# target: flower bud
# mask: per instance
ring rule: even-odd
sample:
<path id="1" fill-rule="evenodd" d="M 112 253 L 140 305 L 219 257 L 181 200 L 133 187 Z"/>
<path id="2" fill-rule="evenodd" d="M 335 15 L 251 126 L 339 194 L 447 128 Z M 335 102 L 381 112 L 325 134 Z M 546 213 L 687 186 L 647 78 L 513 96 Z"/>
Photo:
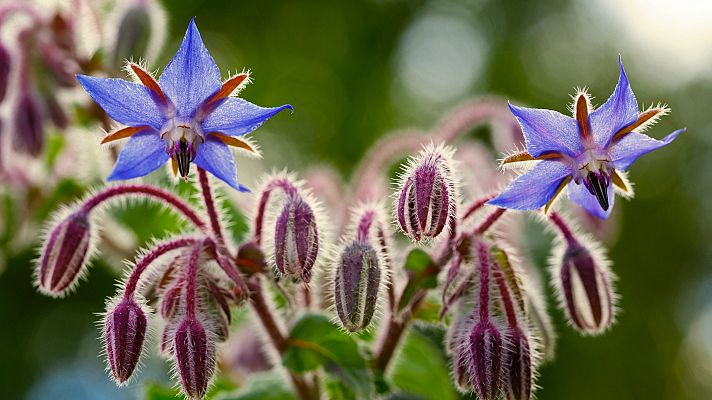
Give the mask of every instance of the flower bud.
<path id="1" fill-rule="evenodd" d="M 377 253 L 373 247 L 367 244 L 355 241 L 343 250 L 334 275 L 334 302 L 338 316 L 345 329 L 352 332 L 360 331 L 368 327 L 377 308 L 379 287 L 381 279 L 381 270 Z"/>
<path id="2" fill-rule="evenodd" d="M 201 322 L 194 318 L 188 317 L 182 321 L 175 332 L 174 349 L 182 387 L 185 394 L 189 399 L 202 399 L 206 392 L 215 368 L 214 347 L 214 342 L 208 337 L 208 333 Z"/>
<path id="3" fill-rule="evenodd" d="M 46 239 L 36 271 L 37 284 L 41 292 L 52 297 L 58 297 L 63 295 L 74 286 L 86 267 L 93 241 L 89 216 L 80 210 L 69 215 L 51 230 Z"/>
<path id="4" fill-rule="evenodd" d="M 490 400 L 498 398 L 501 386 L 503 369 L 502 370 L 504 349 L 502 335 L 497 327 L 489 320 L 477 322 L 472 330 L 470 336 L 470 354 L 472 358 L 472 364 L 470 369 L 472 373 L 472 377 L 471 381 L 480 399 L 486 400 Z"/>
<path id="5" fill-rule="evenodd" d="M 264 254 L 258 245 L 253 241 L 249 241 L 240 245 L 236 261 L 241 271 L 248 272 L 248 273 L 263 272 L 267 264 L 266 263 Z"/>
<path id="6" fill-rule="evenodd" d="M 19 98 L 13 113 L 14 117 L 14 133 L 13 144 L 15 149 L 33 156 L 38 156 L 42 150 L 44 142 L 43 112 L 40 104 L 34 96 L 26 90 Z"/>
<path id="7" fill-rule="evenodd" d="M 532 357 L 530 349 L 529 341 L 526 334 L 518 327 L 508 329 L 507 340 L 508 344 L 505 350 L 505 392 L 507 400 L 530 400 L 532 392 Z"/>
<path id="8" fill-rule="evenodd" d="M 294 196 L 289 199 L 276 221 L 275 232 L 275 263 L 281 274 L 298 275 L 304 283 L 308 283 L 311 278 L 311 270 L 315 262 L 319 248 L 319 241 L 315 217 L 311 207 L 300 197 Z"/>
<path id="9" fill-rule="evenodd" d="M 396 203 L 396 215 L 401 230 L 415 241 L 419 241 L 425 238 L 436 238 L 448 224 L 455 211 L 456 196 L 454 183 L 450 166 L 451 150 L 447 150 L 441 147 L 430 147 L 423 150 L 417 158 L 413 159 L 401 177 L 401 181 L 399 196 Z"/>
<path id="10" fill-rule="evenodd" d="M 120 69 L 125 61 L 134 57 L 143 57 L 146 53 L 151 33 L 151 23 L 147 8 L 140 3 L 135 6 L 128 9 L 123 16 L 119 24 L 118 31 L 113 54 L 113 64 L 116 69 Z"/>
<path id="11" fill-rule="evenodd" d="M 104 322 L 104 335 L 107 359 L 113 377 L 118 384 L 123 384 L 130 378 L 138 363 L 146 334 L 147 322 L 146 314 L 134 299 L 122 299 L 106 316 Z"/>
<path id="12" fill-rule="evenodd" d="M 166 290 L 162 297 L 160 311 L 163 318 L 167 320 L 174 318 L 179 312 L 181 306 L 183 291 L 183 285 L 182 281 L 178 281 Z"/>
<path id="13" fill-rule="evenodd" d="M 613 323 L 615 313 L 614 300 L 611 284 L 610 274 L 603 260 L 596 257 L 585 247 L 577 243 L 571 243 L 565 250 L 559 274 L 558 288 L 563 305 L 570 323 L 583 334 L 599 334 L 609 327 Z"/>
<path id="14" fill-rule="evenodd" d="M 9 52 L 5 46 L 0 42 L 0 103 L 3 101 L 7 93 L 8 88 L 11 69 L 11 56 Z"/>

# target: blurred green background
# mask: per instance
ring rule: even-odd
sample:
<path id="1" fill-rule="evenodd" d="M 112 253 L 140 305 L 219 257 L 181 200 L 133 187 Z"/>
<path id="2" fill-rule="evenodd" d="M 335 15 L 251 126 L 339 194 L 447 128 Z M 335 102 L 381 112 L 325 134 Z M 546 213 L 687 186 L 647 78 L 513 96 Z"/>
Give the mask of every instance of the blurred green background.
<path id="1" fill-rule="evenodd" d="M 518 103 L 565 112 L 575 86 L 586 86 L 599 104 L 608 97 L 618 77 L 617 58 L 621 54 L 638 100 L 644 106 L 660 101 L 668 104 L 673 112 L 647 133 L 658 138 L 684 125 L 689 131 L 667 149 L 643 157 L 631 170 L 637 193 L 635 200 L 617 202 L 618 237 L 609 249 L 621 296 L 619 320 L 610 332 L 597 338 L 582 338 L 566 325 L 550 297 L 549 305 L 560 335 L 556 360 L 541 369 L 539 399 L 712 399 L 712 200 L 712 138 L 709 117 L 712 104 L 712 4 L 700 1 L 631 0 L 547 1 L 527 2 L 509 0 L 357 1 L 166 1 L 168 34 L 164 52 L 147 56 L 152 68 L 162 68 L 175 52 L 189 20 L 194 16 L 205 41 L 223 72 L 251 68 L 254 81 L 241 95 L 259 105 L 293 104 L 295 113 L 277 117 L 255 135 L 264 152 L 263 169 L 286 167 L 302 171 L 312 164 L 331 166 L 346 178 L 372 142 L 392 129 L 411 127 L 429 129 L 453 106 L 479 95 L 498 95 Z M 0 281 L 0 397 L 4 399 L 129 399 L 141 392 L 138 384 L 119 391 L 104 374 L 95 324 L 105 299 L 113 294 L 117 267 L 101 260 L 75 294 L 57 301 L 38 295 L 31 286 L 33 248 L 8 248 Z M 138 379 L 166 381 L 166 365 L 154 356 Z M 7 203 L 2 206 L 6 238 L 15 234 L 13 207 Z M 84 189 L 69 185 L 56 200 L 67 201 Z M 248 184 L 255 181 L 250 165 L 239 172 Z M 122 216 L 127 222 L 141 217 L 139 213 Z"/>

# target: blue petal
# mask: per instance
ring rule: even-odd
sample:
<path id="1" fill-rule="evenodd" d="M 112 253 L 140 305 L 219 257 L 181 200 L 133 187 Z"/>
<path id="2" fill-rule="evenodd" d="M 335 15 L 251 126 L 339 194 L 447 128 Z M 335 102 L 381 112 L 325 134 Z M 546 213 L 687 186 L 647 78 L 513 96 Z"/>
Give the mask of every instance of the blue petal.
<path id="1" fill-rule="evenodd" d="M 198 148 L 197 154 L 194 163 L 201 168 L 209 172 L 232 187 L 242 192 L 250 191 L 238 183 L 237 176 L 236 167 L 233 156 L 228 146 L 218 139 L 209 135 L 204 142 Z"/>
<path id="2" fill-rule="evenodd" d="M 152 98 L 150 90 L 141 85 L 120 79 L 108 78 L 100 78 L 82 75 L 77 75 L 77 79 L 84 89 L 101 108 L 114 120 L 125 125 L 132 126 L 147 125 L 159 130 L 163 124 L 164 120 L 162 112 Z"/>
<path id="3" fill-rule="evenodd" d="M 615 168 L 621 170 L 625 170 L 639 157 L 669 144 L 677 138 L 677 136 L 687 129 L 683 128 L 673 132 L 661 140 L 654 139 L 644 134 L 633 132 L 627 134 L 615 142 L 610 146 L 609 153 Z"/>
<path id="4" fill-rule="evenodd" d="M 267 120 L 284 109 L 294 110 L 289 104 L 278 107 L 270 108 L 265 108 L 261 107 L 239 98 L 229 98 L 205 118 L 203 125 L 203 130 L 207 133 L 216 131 L 229 136 L 242 136 L 255 130 Z"/>
<path id="5" fill-rule="evenodd" d="M 159 79 L 159 84 L 166 95 L 172 100 L 180 116 L 190 116 L 201 102 L 221 88 L 220 72 L 218 67 L 202 41 L 200 34 L 193 20 L 191 20 L 181 45 L 174 57 L 164 70 Z"/>
<path id="6" fill-rule="evenodd" d="M 577 184 L 572 181 L 567 185 L 568 195 L 570 200 L 576 203 L 591 214 L 602 219 L 606 219 L 610 214 L 613 208 L 615 198 L 613 185 L 609 185 L 607 191 L 609 207 L 607 211 L 602 209 L 596 197 L 590 193 L 586 187 L 582 184 Z"/>
<path id="7" fill-rule="evenodd" d="M 510 109 L 520 124 L 525 140 L 526 149 L 532 156 L 537 157 L 545 153 L 556 152 L 575 157 L 583 151 L 583 145 L 576 120 L 555 111 L 539 109 L 519 107 L 509 104 Z"/>
<path id="8" fill-rule="evenodd" d="M 629 125 L 636 121 L 639 115 L 637 102 L 634 94 L 631 88 L 620 58 L 619 57 L 620 74 L 618 82 L 613 93 L 605 103 L 589 115 L 589 120 L 595 143 L 598 148 L 605 148 L 610 142 L 615 133 L 624 127 Z"/>
<path id="9" fill-rule="evenodd" d="M 524 210 L 531 210 L 538 209 L 546 205 L 549 200 L 555 195 L 559 186 L 565 177 L 571 174 L 571 170 L 568 165 L 560 161 L 544 160 L 535 165 L 532 169 L 520 176 L 510 184 L 506 190 L 493 199 L 487 204 L 505 208 Z"/>
<path id="10" fill-rule="evenodd" d="M 113 170 L 106 180 L 124 180 L 144 176 L 152 172 L 162 166 L 169 158 L 165 150 L 165 143 L 160 137 L 159 133 L 154 129 L 145 130 L 133 135 L 121 151 Z"/>

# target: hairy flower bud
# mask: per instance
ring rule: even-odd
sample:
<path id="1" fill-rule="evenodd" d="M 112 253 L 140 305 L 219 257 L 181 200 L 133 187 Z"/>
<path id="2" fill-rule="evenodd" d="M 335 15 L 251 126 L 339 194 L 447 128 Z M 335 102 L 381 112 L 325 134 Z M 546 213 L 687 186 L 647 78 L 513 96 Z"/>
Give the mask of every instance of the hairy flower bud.
<path id="1" fill-rule="evenodd" d="M 381 279 L 381 268 L 376 250 L 372 246 L 356 241 L 346 247 L 341 254 L 334 276 L 334 302 L 338 316 L 343 325 L 348 331 L 355 332 L 367 328 L 371 321 L 377 308 L 379 287 Z"/>
<path id="2" fill-rule="evenodd" d="M 118 384 L 123 384 L 130 378 L 137 365 L 141 355 L 147 327 L 147 319 L 145 313 L 134 299 L 123 299 L 106 314 L 104 321 L 104 335 L 107 359 L 113 377 Z"/>
<path id="3" fill-rule="evenodd" d="M 162 297 L 160 309 L 161 315 L 164 319 L 168 320 L 175 317 L 180 309 L 183 293 L 183 284 L 181 281 L 177 281 L 166 290 Z"/>
<path id="4" fill-rule="evenodd" d="M 599 334 L 609 327 L 613 323 L 615 311 L 610 273 L 602 258 L 596 256 L 585 247 L 577 243 L 573 243 L 568 245 L 562 257 L 558 284 L 559 294 L 569 320 L 576 329 L 585 334 Z"/>
<path id="5" fill-rule="evenodd" d="M 277 267 L 282 274 L 286 274 L 299 276 L 303 282 L 308 283 L 311 279 L 311 270 L 315 262 L 319 248 L 319 240 L 314 212 L 307 202 L 300 197 L 294 196 L 289 199 L 276 221 L 275 232 L 275 262 Z"/>
<path id="6" fill-rule="evenodd" d="M 0 102 L 2 102 L 6 96 L 9 83 L 10 74 L 11 70 L 11 56 L 9 52 L 5 46 L 0 42 Z"/>
<path id="7" fill-rule="evenodd" d="M 33 156 L 38 156 L 42 150 L 44 143 L 43 111 L 40 104 L 33 94 L 28 91 L 23 91 L 18 100 L 13 112 L 14 120 L 14 133 L 13 144 L 15 149 Z"/>
<path id="8" fill-rule="evenodd" d="M 502 335 L 493 322 L 489 320 L 481 321 L 474 325 L 469 338 L 470 352 L 472 359 L 472 364 L 470 369 L 473 375 L 471 381 L 480 399 L 489 400 L 498 398 L 501 387 L 503 369 L 504 347 Z"/>
<path id="9" fill-rule="evenodd" d="M 417 158 L 412 159 L 402 175 L 399 194 L 395 205 L 398 223 L 401 230 L 415 241 L 419 241 L 426 238 L 436 238 L 445 228 L 454 214 L 456 200 L 455 187 L 452 175 L 450 150 L 440 147 L 428 147 L 422 151 Z"/>
<path id="10" fill-rule="evenodd" d="M 47 236 L 36 271 L 37 283 L 40 291 L 48 296 L 58 297 L 63 295 L 74 286 L 86 267 L 93 241 L 90 222 L 88 215 L 80 210 L 69 215 L 51 230 Z"/>
<path id="11" fill-rule="evenodd" d="M 518 327 L 509 328 L 507 335 L 507 340 L 508 344 L 505 350 L 505 393 L 508 400 L 530 400 L 532 392 L 532 357 L 530 349 L 529 340 L 526 334 Z"/>
<path id="12" fill-rule="evenodd" d="M 202 323 L 195 318 L 188 317 L 182 321 L 175 332 L 174 349 L 182 387 L 185 394 L 189 399 L 202 399 L 206 392 L 215 368 L 215 345 Z"/>
<path id="13" fill-rule="evenodd" d="M 122 17 L 119 26 L 113 54 L 113 65 L 118 69 L 122 66 L 125 61 L 135 57 L 140 57 L 146 54 L 151 32 L 151 23 L 147 8 L 141 1 L 136 6 L 129 8 Z"/>

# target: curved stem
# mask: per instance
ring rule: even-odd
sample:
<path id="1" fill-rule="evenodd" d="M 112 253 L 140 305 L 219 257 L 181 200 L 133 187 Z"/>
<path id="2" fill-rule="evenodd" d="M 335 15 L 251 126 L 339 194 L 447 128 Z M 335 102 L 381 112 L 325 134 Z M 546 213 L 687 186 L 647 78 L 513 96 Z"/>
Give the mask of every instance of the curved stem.
<path id="1" fill-rule="evenodd" d="M 575 237 L 572 230 L 568 225 L 562 215 L 556 212 L 551 212 L 549 218 L 558 229 L 564 238 L 570 246 L 576 246 L 579 244 L 577 239 Z"/>
<path id="2" fill-rule="evenodd" d="M 201 240 L 193 238 L 182 238 L 160 244 L 144 256 L 135 266 L 128 280 L 124 289 L 124 298 L 128 299 L 132 298 L 136 289 L 141 276 L 148 266 L 159 257 L 171 251 L 198 243 Z"/>
<path id="3" fill-rule="evenodd" d="M 257 213 L 254 220 L 254 228 L 253 239 L 257 245 L 261 245 L 264 219 L 267 207 L 271 193 L 274 189 L 279 188 L 289 197 L 298 195 L 298 191 L 295 185 L 286 178 L 278 177 L 269 181 L 263 190 L 258 203 Z"/>
<path id="4" fill-rule="evenodd" d="M 204 202 L 210 223 L 212 232 L 214 233 L 219 243 L 220 244 L 224 244 L 224 239 L 221 225 L 219 217 L 208 179 L 207 172 L 201 168 L 198 167 L 199 184 L 201 189 L 201 192 Z"/>
<path id="5" fill-rule="evenodd" d="M 116 197 L 127 196 L 139 194 L 152 198 L 170 206 L 191 222 L 197 227 L 203 231 L 207 228 L 205 224 L 190 205 L 171 192 L 148 185 L 120 185 L 107 188 L 93 195 L 85 201 L 81 208 L 82 211 L 88 213 L 103 202 Z"/>
<path id="6" fill-rule="evenodd" d="M 503 208 L 498 208 L 486 217 L 487 218 L 476 228 L 474 232 L 480 235 L 486 232 L 504 213 L 507 210 Z"/>
<path id="7" fill-rule="evenodd" d="M 461 215 L 461 220 L 465 220 L 472 216 L 476 211 L 485 206 L 488 201 L 496 197 L 496 194 L 491 194 L 487 196 L 476 200 L 471 203 L 464 209 L 466 210 L 462 216 Z"/>
<path id="8" fill-rule="evenodd" d="M 508 323 L 511 328 L 515 328 L 518 327 L 517 316 L 509 290 L 504 278 L 504 272 L 501 267 L 499 263 L 494 262 L 494 266 L 499 269 L 494 273 L 496 283 L 498 287 L 504 305 L 505 313 Z"/>
<path id="9" fill-rule="evenodd" d="M 479 317 L 481 322 L 489 319 L 489 298 L 490 300 L 489 292 L 490 288 L 489 284 L 490 272 L 491 271 L 489 254 L 487 246 L 479 239 L 476 244 L 478 253 L 479 265 L 479 273 L 480 283 L 478 304 L 479 302 Z"/>

